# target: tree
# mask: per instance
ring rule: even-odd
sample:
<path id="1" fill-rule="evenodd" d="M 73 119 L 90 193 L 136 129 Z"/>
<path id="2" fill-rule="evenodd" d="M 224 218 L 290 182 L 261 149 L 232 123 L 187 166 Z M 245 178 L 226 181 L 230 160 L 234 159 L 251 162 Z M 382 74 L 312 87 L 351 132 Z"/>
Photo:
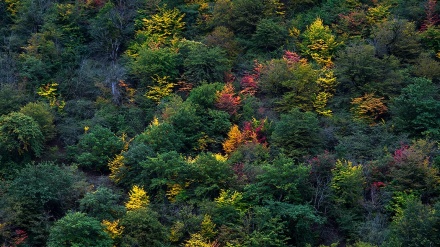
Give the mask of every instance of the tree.
<path id="1" fill-rule="evenodd" d="M 420 37 L 416 31 L 414 23 L 404 20 L 397 19 L 393 20 L 389 20 L 376 24 L 372 30 L 372 35 L 377 57 L 383 57 L 389 55 L 393 55 L 399 58 L 401 61 L 408 62 L 412 61 L 417 58 L 421 51 L 420 41 Z"/>
<path id="2" fill-rule="evenodd" d="M 438 126 L 440 125 L 439 119 L 440 103 L 437 93 L 438 91 L 437 87 L 428 79 L 420 78 L 411 78 L 412 84 L 402 89 L 401 95 L 393 99 L 390 106 L 391 112 L 394 117 L 393 121 L 395 121 L 397 129 L 408 133 L 413 137 L 430 136 L 436 137 L 440 134 Z"/>
<path id="3" fill-rule="evenodd" d="M 108 171 L 107 163 L 110 160 L 123 149 L 124 143 L 120 138 L 116 136 L 107 128 L 102 127 L 98 125 L 89 130 L 91 132 L 88 131 L 80 138 L 79 143 L 75 146 L 70 148 L 73 155 L 75 154 L 74 158 L 81 166 L 87 169 L 98 171 Z"/>
<path id="4" fill-rule="evenodd" d="M 216 107 L 220 109 L 225 111 L 231 115 L 233 115 L 237 114 L 237 111 L 240 104 L 240 96 L 236 96 L 235 94 L 233 84 L 229 83 L 224 86 L 223 90 L 218 92 L 217 94 Z"/>
<path id="5" fill-rule="evenodd" d="M 376 56 L 376 49 L 373 45 L 355 42 L 347 45 L 345 48 L 337 53 L 337 57 L 335 61 L 335 69 L 339 84 L 339 90 L 349 93 L 355 93 L 358 95 L 376 91 L 378 95 L 390 97 L 397 95 L 399 92 L 398 90 L 403 82 L 402 76 L 398 71 L 400 64 L 398 60 L 393 56 L 387 56 L 382 58 L 382 59 Z"/>
<path id="6" fill-rule="evenodd" d="M 354 165 L 349 161 L 344 161 L 338 160 L 332 170 L 333 177 L 331 183 L 332 199 L 334 204 L 333 214 L 340 227 L 350 238 L 354 237 L 357 233 L 356 229 L 362 218 L 361 217 L 360 205 L 363 198 L 363 188 L 365 181 L 362 172 L 362 165 Z"/>
<path id="7" fill-rule="evenodd" d="M 281 150 L 280 151 L 290 157 L 299 158 L 305 155 L 309 155 L 314 153 L 320 149 L 321 143 L 319 136 L 319 129 L 318 120 L 315 114 L 310 112 L 301 112 L 298 108 L 294 108 L 289 113 L 281 115 L 280 121 L 276 124 L 271 137 L 273 145 Z"/>
<path id="8" fill-rule="evenodd" d="M 388 110 L 387 106 L 383 102 L 384 97 L 378 98 L 374 97 L 374 93 L 369 94 L 365 94 L 364 96 L 352 99 L 351 104 L 353 105 L 352 110 L 355 115 L 355 117 L 359 119 L 364 120 L 371 124 L 374 124 L 382 118 L 386 114 Z"/>
<path id="9" fill-rule="evenodd" d="M 11 227 L 25 230 L 28 234 L 28 238 L 27 243 L 34 246 L 42 246 L 47 240 L 50 227 L 53 221 L 61 218 L 69 209 L 73 209 L 80 197 L 82 197 L 88 185 L 85 181 L 84 177 L 73 167 L 62 167 L 50 162 L 46 162 L 38 164 L 27 164 L 14 179 L 9 182 L 4 198 L 7 201 L 5 209 L 8 212 L 6 221 Z"/>
<path id="10" fill-rule="evenodd" d="M 120 226 L 124 228 L 121 241 L 123 246 L 155 247 L 159 247 L 162 246 L 168 242 L 168 238 L 166 228 L 159 222 L 158 218 L 158 214 L 150 209 L 146 208 L 143 208 L 131 211 L 130 211 L 122 218 Z"/>
<path id="11" fill-rule="evenodd" d="M 342 44 L 337 42 L 335 36 L 331 32 L 330 28 L 324 25 L 322 19 L 317 18 L 307 29 L 302 35 L 302 40 L 300 44 L 300 47 L 303 53 L 307 55 L 313 59 L 322 66 L 331 66 L 333 58 L 337 48 Z"/>
<path id="12" fill-rule="evenodd" d="M 133 74 L 145 87 L 151 85 L 155 77 L 164 78 L 168 76 L 172 82 L 178 77 L 179 73 L 178 67 L 180 64 L 179 59 L 179 55 L 176 50 L 177 49 L 166 47 L 150 47 L 147 45 L 143 45 L 138 48 L 133 48 L 127 53 L 128 63 L 128 68 L 131 74 Z"/>
<path id="13" fill-rule="evenodd" d="M 121 196 L 113 191 L 109 188 L 101 186 L 94 191 L 89 192 L 79 201 L 80 205 L 80 210 L 90 216 L 100 221 L 105 220 L 116 220 L 121 216 L 124 211 L 123 207 L 117 204 L 121 201 L 120 200 Z"/>
<path id="14" fill-rule="evenodd" d="M 256 27 L 256 31 L 252 36 L 252 46 L 265 52 L 270 52 L 275 50 L 278 48 L 283 46 L 287 39 L 288 35 L 287 30 L 282 24 L 275 21 L 271 19 L 262 19 Z"/>
<path id="15" fill-rule="evenodd" d="M 242 134 L 237 125 L 233 125 L 230 130 L 228 134 L 228 137 L 223 144 L 223 149 L 227 155 L 228 154 L 229 154 L 236 150 L 242 142 Z"/>
<path id="16" fill-rule="evenodd" d="M 183 78 L 196 85 L 197 85 L 204 81 L 209 83 L 218 82 L 222 82 L 226 71 L 227 73 L 230 69 L 230 61 L 227 59 L 226 52 L 219 47 L 215 47 L 211 48 L 199 42 L 189 41 L 181 43 L 181 53 L 184 58 L 183 63 L 184 71 Z"/>
<path id="17" fill-rule="evenodd" d="M 47 245 L 49 247 L 113 247 L 111 237 L 105 232 L 103 227 L 99 221 L 83 213 L 75 212 L 77 213 L 70 212 L 64 216 L 64 217 L 57 221 L 51 229 Z"/>
<path id="18" fill-rule="evenodd" d="M 311 196 L 311 184 L 309 184 L 308 178 L 310 171 L 310 167 L 302 164 L 298 164 L 292 159 L 281 156 L 277 157 L 272 163 L 261 164 L 261 173 L 257 175 L 254 183 L 247 185 L 243 196 L 248 200 L 250 200 L 257 204 L 267 201 L 272 201 L 283 202 L 293 204 L 302 204 L 308 201 Z"/>
<path id="19" fill-rule="evenodd" d="M 185 22 L 182 21 L 185 15 L 180 12 L 177 8 L 172 9 L 168 9 L 164 7 L 159 7 L 158 11 L 159 13 L 152 15 L 150 19 L 143 18 L 141 28 L 137 33 L 137 36 L 143 37 L 147 36 L 157 36 L 159 43 L 168 43 L 175 39 L 179 37 L 182 31 L 185 26 Z"/>
<path id="20" fill-rule="evenodd" d="M 56 129 L 54 123 L 54 116 L 47 104 L 40 102 L 34 102 L 36 103 L 31 102 L 26 105 L 20 109 L 20 113 L 31 117 L 37 122 L 44 137 L 46 141 L 48 141 L 55 137 Z"/>
<path id="21" fill-rule="evenodd" d="M 129 201 L 125 204 L 125 208 L 129 211 L 135 210 L 138 209 L 145 208 L 149 205 L 150 201 L 149 202 L 149 197 L 145 191 L 145 190 L 135 185 L 134 185 L 132 189 L 130 190 L 129 195 Z"/>
<path id="22" fill-rule="evenodd" d="M 18 155 L 29 154 L 39 156 L 44 148 L 44 137 L 38 124 L 32 117 L 27 116 L 22 113 L 18 112 L 12 112 L 11 114 L 0 116 L 0 145 L 4 151 L 13 157 L 18 154 Z"/>

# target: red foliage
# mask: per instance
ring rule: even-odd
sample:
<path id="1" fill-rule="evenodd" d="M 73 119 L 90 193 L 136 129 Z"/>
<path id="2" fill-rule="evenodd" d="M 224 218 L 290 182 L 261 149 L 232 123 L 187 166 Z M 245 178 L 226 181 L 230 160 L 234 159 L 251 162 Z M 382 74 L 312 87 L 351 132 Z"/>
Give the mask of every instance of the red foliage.
<path id="1" fill-rule="evenodd" d="M 385 183 L 378 181 L 377 182 L 373 182 L 372 185 L 373 188 L 377 189 L 383 187 L 387 186 L 386 185 Z"/>
<path id="2" fill-rule="evenodd" d="M 393 157 L 394 161 L 394 163 L 398 163 L 397 164 L 401 163 L 406 160 L 409 147 L 408 145 L 402 145 L 400 149 L 395 150 Z"/>
<path id="3" fill-rule="evenodd" d="M 15 232 L 15 237 L 13 239 L 13 246 L 17 246 L 24 243 L 25 241 L 28 237 L 28 235 L 26 231 L 20 229 L 16 229 Z"/>
<path id="4" fill-rule="evenodd" d="M 231 115 L 235 115 L 241 102 L 241 101 L 240 97 L 235 95 L 233 84 L 229 83 L 227 84 L 226 84 L 222 91 L 218 93 L 218 95 L 216 103 L 216 107 L 227 112 Z"/>
<path id="5" fill-rule="evenodd" d="M 301 61 L 301 58 L 297 53 L 286 50 L 284 53 L 283 58 L 285 60 L 290 64 L 292 64 L 297 63 Z"/>
<path id="6" fill-rule="evenodd" d="M 264 145 L 268 144 L 266 143 L 267 139 L 265 129 L 266 119 L 265 119 L 258 121 L 256 120 L 252 121 L 248 121 L 244 123 L 243 129 L 242 133 L 243 139 L 246 142 L 259 143 Z"/>
<path id="7" fill-rule="evenodd" d="M 428 0 L 427 4 L 426 2 L 425 10 L 426 18 L 424 21 L 424 22 L 420 28 L 420 31 L 424 31 L 430 27 L 433 26 L 438 23 L 440 19 L 439 18 L 438 14 L 435 13 L 437 1 L 435 0 Z"/>
<path id="8" fill-rule="evenodd" d="M 258 82 L 260 75 L 262 67 L 262 64 L 258 63 L 255 59 L 254 63 L 254 67 L 252 73 L 246 73 L 241 80 L 240 84 L 243 89 L 240 93 L 246 95 L 253 95 L 257 92 L 258 86 Z"/>
<path id="9" fill-rule="evenodd" d="M 235 163 L 232 167 L 232 169 L 237 177 L 238 180 L 243 180 L 243 179 L 245 176 L 244 168 L 244 164 L 242 163 Z"/>

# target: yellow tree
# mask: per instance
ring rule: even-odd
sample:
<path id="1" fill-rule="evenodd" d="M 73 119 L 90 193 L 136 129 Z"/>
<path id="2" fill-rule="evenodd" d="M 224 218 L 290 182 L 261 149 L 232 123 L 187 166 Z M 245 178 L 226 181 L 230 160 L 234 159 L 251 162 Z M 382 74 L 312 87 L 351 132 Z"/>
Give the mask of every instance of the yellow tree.
<path id="1" fill-rule="evenodd" d="M 135 184 L 131 190 L 130 189 L 129 196 L 129 201 L 125 204 L 126 210 L 130 211 L 138 209 L 145 208 L 149 205 L 149 197 L 144 189 L 141 188 L 136 185 Z"/>
<path id="2" fill-rule="evenodd" d="M 171 10 L 164 8 L 159 8 L 159 13 L 151 16 L 151 18 L 147 19 L 146 18 L 142 19 L 142 28 L 137 33 L 138 36 L 156 36 L 159 43 L 166 43 L 171 41 L 177 39 L 180 35 L 185 26 L 185 22 L 183 22 L 184 15 L 179 10 L 175 8 Z"/>
<path id="3" fill-rule="evenodd" d="M 327 67 L 331 67 L 333 65 L 332 60 L 336 49 L 341 43 L 337 42 L 335 36 L 331 32 L 330 28 L 324 25 L 322 19 L 317 18 L 307 29 L 302 35 L 302 41 L 299 45 L 303 53 L 307 55 L 316 61 L 319 65 Z"/>
<path id="4" fill-rule="evenodd" d="M 374 96 L 374 92 L 357 98 L 353 98 L 351 102 L 352 106 L 351 110 L 355 115 L 357 119 L 365 120 L 372 125 L 379 120 L 386 114 L 388 110 L 387 106 L 383 103 L 384 98 L 382 97 L 378 98 Z"/>
<path id="5" fill-rule="evenodd" d="M 236 150 L 238 147 L 243 141 L 242 134 L 237 125 L 233 125 L 230 130 L 228 134 L 228 138 L 226 140 L 223 144 L 223 148 L 227 155 L 228 154 L 229 154 Z"/>
<path id="6" fill-rule="evenodd" d="M 328 109 L 325 108 L 327 105 L 329 99 L 332 98 L 335 91 L 335 88 L 337 83 L 336 78 L 332 70 L 324 68 L 322 71 L 320 76 L 318 77 L 317 82 L 319 89 L 320 90 L 316 96 L 313 103 L 314 108 L 317 113 L 324 116 L 330 116 L 332 115 L 332 111 Z"/>

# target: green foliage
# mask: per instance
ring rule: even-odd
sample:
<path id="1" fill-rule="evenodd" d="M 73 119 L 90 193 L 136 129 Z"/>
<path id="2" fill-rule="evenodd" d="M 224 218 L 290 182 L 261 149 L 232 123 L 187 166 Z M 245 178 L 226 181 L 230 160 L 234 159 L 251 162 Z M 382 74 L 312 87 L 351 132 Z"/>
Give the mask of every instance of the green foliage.
<path id="1" fill-rule="evenodd" d="M 261 174 L 257 174 L 255 182 L 246 186 L 244 196 L 256 203 L 260 203 L 263 201 L 277 201 L 295 204 L 307 202 L 311 195 L 311 186 L 308 182 L 308 176 L 310 172 L 310 168 L 302 164 L 297 164 L 291 159 L 283 157 L 279 157 L 270 164 L 265 164 L 261 165 Z"/>
<path id="2" fill-rule="evenodd" d="M 221 83 L 207 83 L 199 86 L 191 90 L 190 94 L 187 100 L 188 101 L 201 107 L 206 108 L 213 108 L 217 98 L 217 92 L 222 90 L 223 86 Z"/>
<path id="3" fill-rule="evenodd" d="M 178 68 L 180 62 L 179 59 L 179 55 L 174 48 L 162 47 L 164 48 L 154 48 L 143 45 L 137 49 L 127 56 L 128 60 L 128 64 L 127 65 L 130 72 L 132 74 L 145 86 L 151 84 L 154 77 L 158 77 L 163 78 L 169 76 L 173 80 L 178 77 L 179 73 Z"/>
<path id="4" fill-rule="evenodd" d="M 117 204 L 120 202 L 121 196 L 110 189 L 106 187 L 100 186 L 95 191 L 89 192 L 80 200 L 80 210 L 90 216 L 100 221 L 105 220 L 115 220 L 119 218 L 122 214 L 124 212 L 124 208 Z"/>
<path id="5" fill-rule="evenodd" d="M 394 217 L 391 227 L 392 231 L 391 239 L 390 243 L 405 246 L 430 246 L 439 244 L 437 236 L 438 226 L 438 214 L 434 209 L 427 205 L 423 205 L 420 201 L 416 199 L 406 201 L 402 213 Z"/>
<path id="6" fill-rule="evenodd" d="M 233 172 L 228 163 L 222 160 L 218 160 L 213 154 L 209 153 L 202 153 L 196 157 L 194 161 L 190 161 L 188 164 L 189 174 L 192 174 L 188 178 L 193 180 L 190 187 L 193 191 L 194 196 L 200 198 L 213 198 L 217 197 L 221 189 L 226 189 L 233 179 Z"/>
<path id="7" fill-rule="evenodd" d="M 159 215 L 150 209 L 146 208 L 140 209 L 128 212 L 121 220 L 121 226 L 124 228 L 121 242 L 123 246 L 132 246 L 147 247 L 151 246 L 156 247 L 162 246 L 167 242 L 168 238 L 166 228 L 158 220 Z"/>
<path id="8" fill-rule="evenodd" d="M 335 62 L 336 68 L 336 74 L 340 83 L 339 88 L 346 92 L 351 92 L 359 94 L 368 93 L 377 91 L 379 95 L 392 96 L 399 94 L 398 88 L 401 87 L 402 81 L 401 75 L 397 71 L 399 64 L 395 57 L 390 56 L 382 59 L 376 57 L 376 50 L 374 46 L 367 44 L 357 43 L 353 43 L 348 45 L 338 53 L 338 57 Z"/>
<path id="9" fill-rule="evenodd" d="M 287 30 L 284 26 L 277 22 L 271 19 L 262 19 L 258 24 L 255 32 L 252 36 L 252 45 L 261 50 L 265 52 L 269 52 L 275 50 L 281 46 L 286 42 L 288 34 Z"/>
<path id="10" fill-rule="evenodd" d="M 164 122 L 165 123 L 160 123 L 156 125 L 152 124 L 147 127 L 145 131 L 135 138 L 135 141 L 139 143 L 143 143 L 147 145 L 156 152 L 160 152 L 177 151 L 181 150 L 183 146 L 182 139 L 183 138 L 170 123 Z"/>
<path id="11" fill-rule="evenodd" d="M 415 29 L 415 24 L 404 20 L 395 19 L 393 20 L 381 22 L 374 26 L 372 32 L 372 37 L 375 43 L 376 55 L 380 57 L 388 55 L 393 55 L 397 57 L 402 61 L 411 61 L 416 58 L 420 54 L 421 50 L 420 43 L 420 38 Z"/>
<path id="12" fill-rule="evenodd" d="M 43 150 L 44 146 L 44 137 L 38 124 L 33 118 L 19 112 L 12 112 L 11 114 L 0 116 L 0 145 L 4 151 L 13 158 L 15 155 L 19 155 L 28 154 L 39 156 Z"/>
<path id="13" fill-rule="evenodd" d="M 75 155 L 75 159 L 79 164 L 83 168 L 96 171 L 108 171 L 107 163 L 111 159 L 118 153 L 123 149 L 124 143 L 120 138 L 116 136 L 107 128 L 102 127 L 98 125 L 91 128 L 90 132 L 87 131 L 80 139 L 78 143 L 74 148 L 73 146 L 71 150 Z"/>
<path id="14" fill-rule="evenodd" d="M 40 102 L 34 103 L 29 103 L 20 109 L 20 113 L 22 113 L 33 118 L 39 126 L 42 133 L 46 141 L 50 140 L 55 137 L 56 129 L 54 123 L 54 116 L 51 110 L 47 104 Z"/>
<path id="15" fill-rule="evenodd" d="M 332 171 L 333 177 L 331 183 L 332 198 L 334 202 L 334 206 L 333 213 L 341 229 L 351 238 L 355 237 L 361 218 L 361 210 L 360 206 L 363 198 L 363 191 L 365 180 L 362 173 L 362 166 L 360 165 L 355 166 L 349 161 L 344 161 L 338 160 L 335 165 L 335 167 Z"/>
<path id="16" fill-rule="evenodd" d="M 412 84 L 402 89 L 401 95 L 393 99 L 391 106 L 390 105 L 391 113 L 396 117 L 394 118 L 396 129 L 408 133 L 413 137 L 430 136 L 437 138 L 439 134 L 439 116 L 438 116 L 440 104 L 437 93 L 438 89 L 432 83 L 430 80 L 422 78 L 411 78 Z"/>
<path id="17" fill-rule="evenodd" d="M 0 113 L 1 115 L 5 115 L 14 111 L 18 111 L 20 107 L 21 106 L 25 104 L 27 100 L 25 95 L 23 91 L 21 91 L 17 90 L 14 86 L 6 84 L 5 84 L 0 87 Z"/>
<path id="18" fill-rule="evenodd" d="M 28 243 L 31 245 L 43 245 L 47 239 L 49 228 L 51 224 L 51 219 L 59 219 L 70 209 L 74 208 L 77 201 L 85 191 L 87 185 L 83 177 L 78 174 L 74 167 L 61 167 L 51 163 L 41 163 L 39 164 L 29 164 L 21 170 L 17 177 L 12 180 L 8 186 L 4 198 L 7 203 L 6 209 L 8 213 L 7 222 L 13 227 L 21 228 L 28 232 L 29 238 Z"/>
<path id="19" fill-rule="evenodd" d="M 209 47 L 201 43 L 192 41 L 186 41 L 181 44 L 182 48 L 182 54 L 184 58 L 183 63 L 184 71 L 185 71 L 183 75 L 185 79 L 194 84 L 198 86 L 201 82 L 205 81 L 209 83 L 216 82 L 222 82 L 223 80 L 224 74 L 230 70 L 230 62 L 227 58 L 225 51 L 218 47 L 209 48 Z"/>
<path id="20" fill-rule="evenodd" d="M 273 145 L 278 148 L 282 152 L 290 157 L 300 158 L 307 154 L 314 153 L 320 149 L 321 142 L 320 144 L 319 134 L 320 130 L 318 124 L 318 120 L 315 114 L 308 112 L 302 112 L 296 108 L 286 114 L 282 114 L 279 122 L 275 126 L 271 137 Z"/>
<path id="21" fill-rule="evenodd" d="M 82 213 L 77 212 L 75 213 L 69 213 L 55 223 L 53 227 L 51 228 L 47 247 L 110 247 L 113 245 L 109 235 L 104 231 L 103 227 L 99 221 Z"/>

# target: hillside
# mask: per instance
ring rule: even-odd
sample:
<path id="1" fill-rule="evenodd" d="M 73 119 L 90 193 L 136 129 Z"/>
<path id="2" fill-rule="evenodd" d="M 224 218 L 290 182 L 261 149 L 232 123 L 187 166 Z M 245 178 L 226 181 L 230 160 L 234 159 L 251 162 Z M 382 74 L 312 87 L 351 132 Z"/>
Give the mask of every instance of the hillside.
<path id="1" fill-rule="evenodd" d="M 101 247 L 185 246 L 192 247 L 348 246 L 355 247 L 440 246 L 440 93 L 440 5 L 434 0 L 109 0 L 0 0 L 0 246 Z"/>

